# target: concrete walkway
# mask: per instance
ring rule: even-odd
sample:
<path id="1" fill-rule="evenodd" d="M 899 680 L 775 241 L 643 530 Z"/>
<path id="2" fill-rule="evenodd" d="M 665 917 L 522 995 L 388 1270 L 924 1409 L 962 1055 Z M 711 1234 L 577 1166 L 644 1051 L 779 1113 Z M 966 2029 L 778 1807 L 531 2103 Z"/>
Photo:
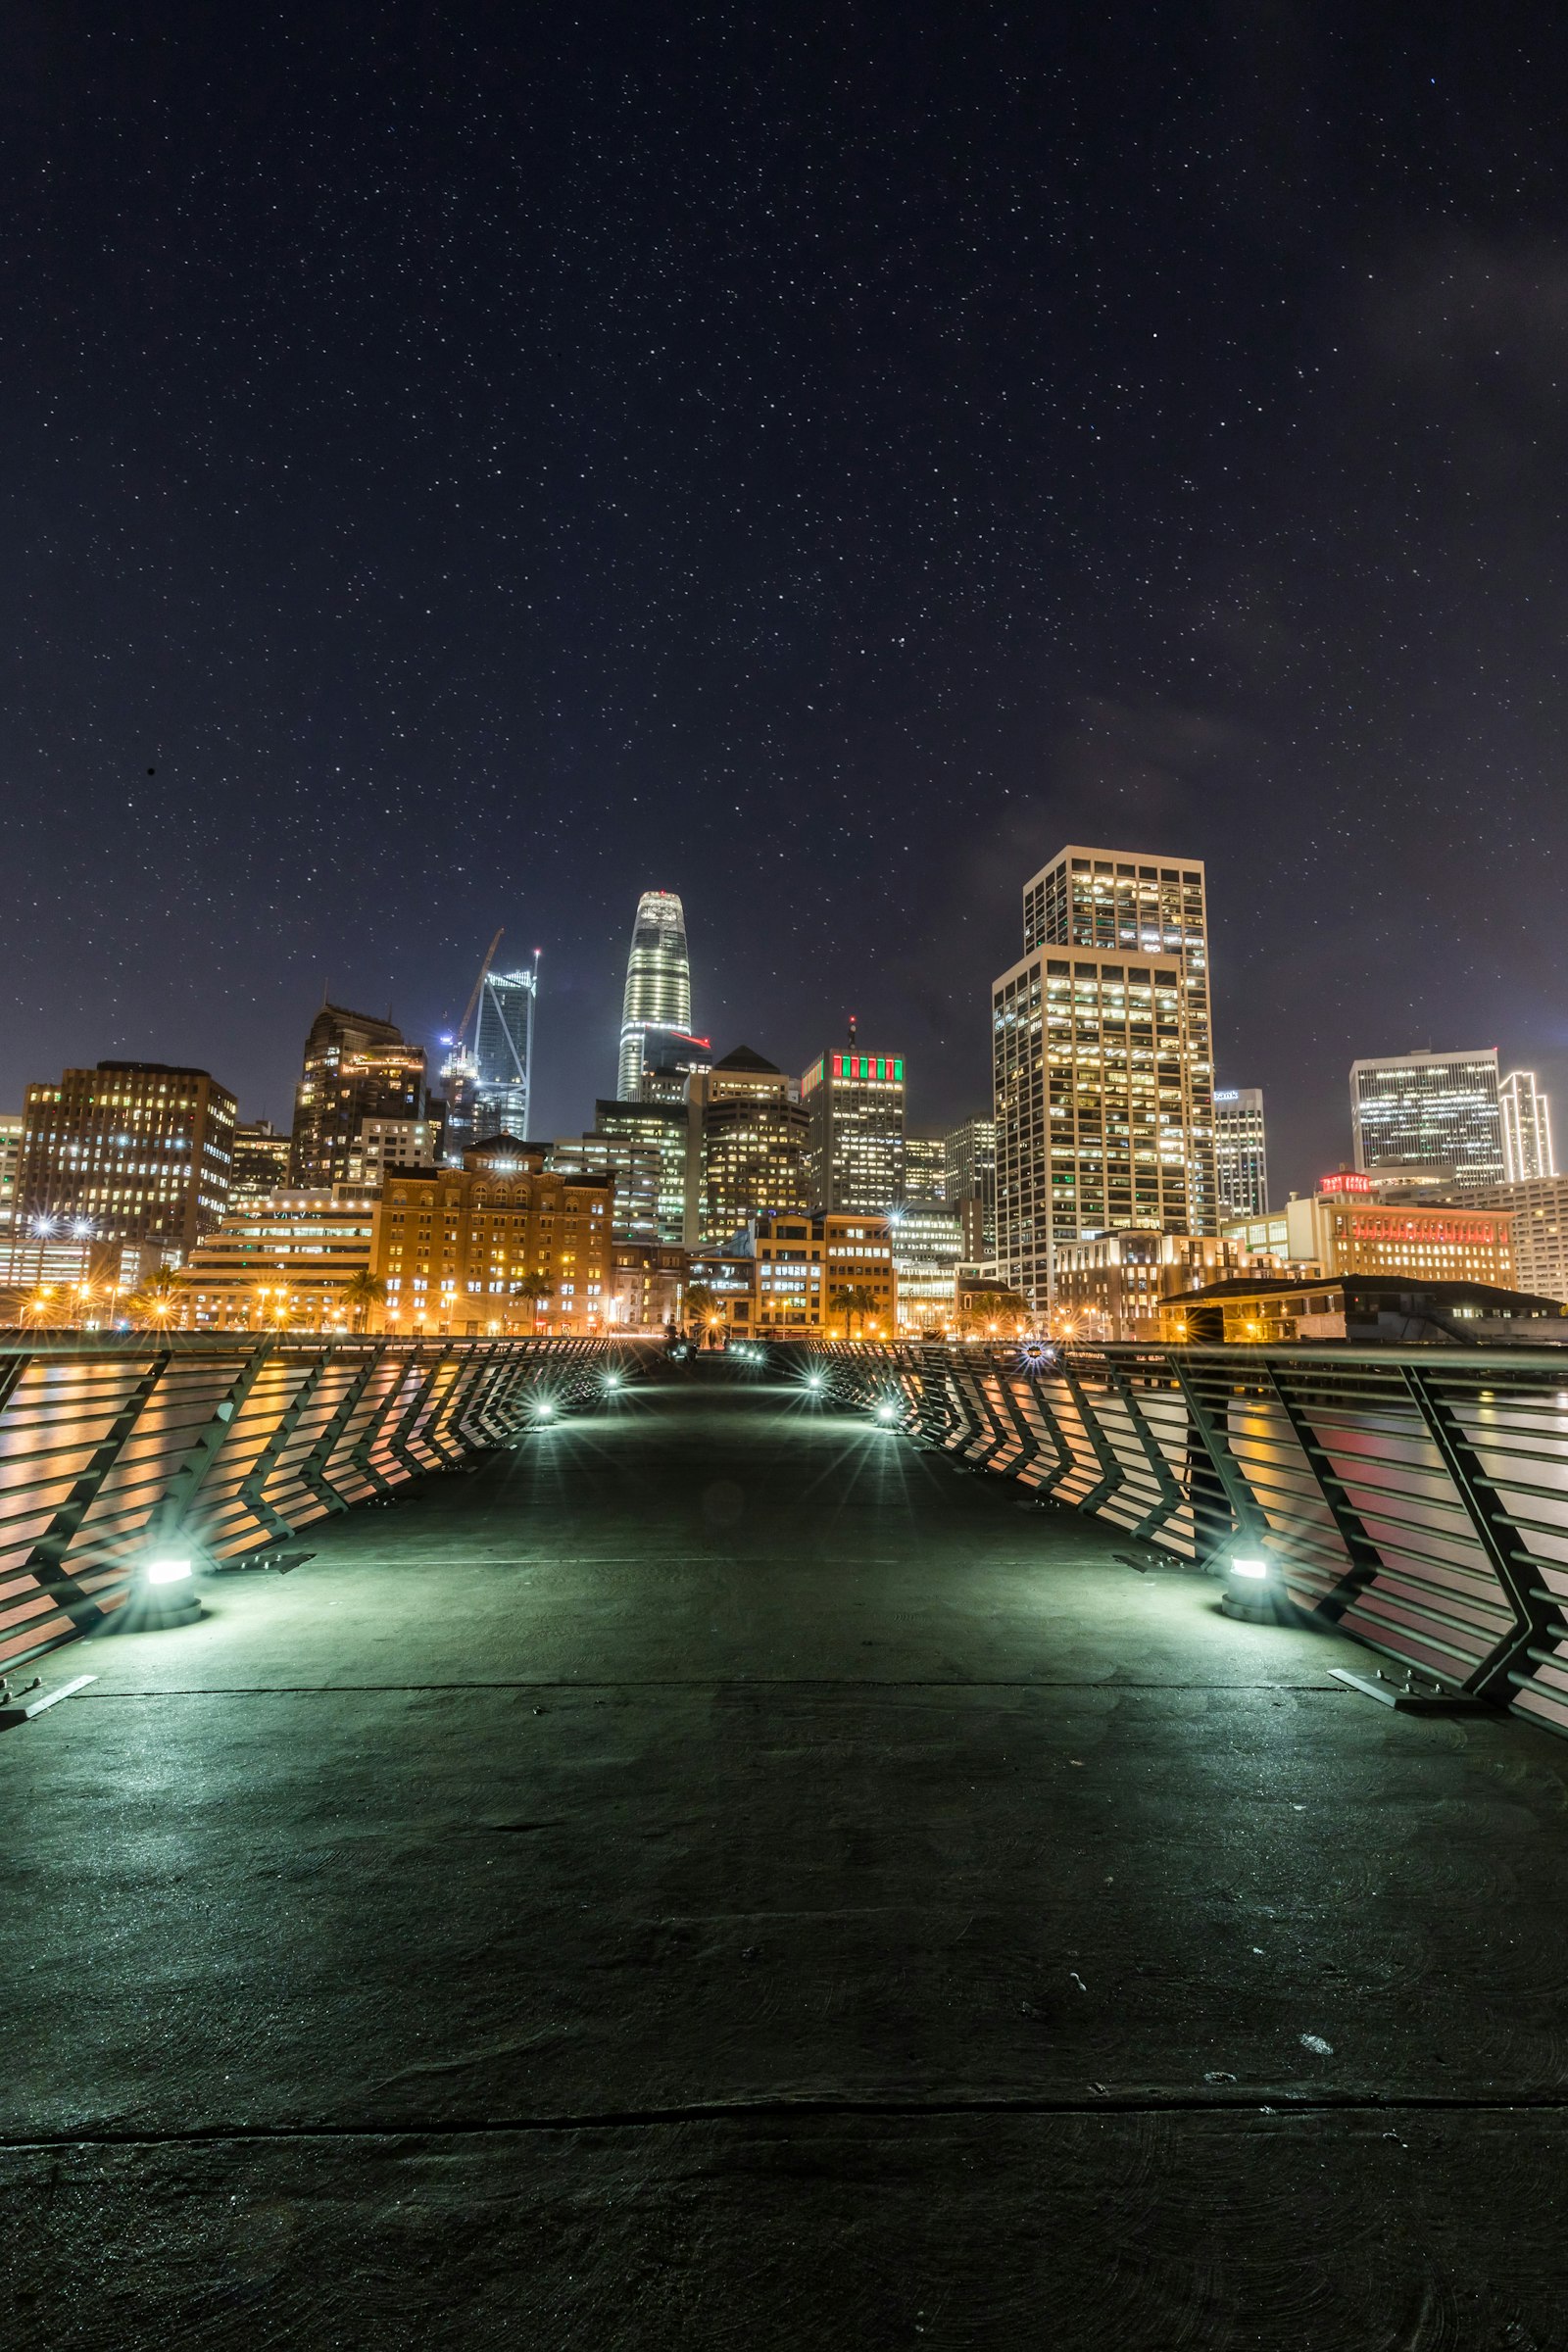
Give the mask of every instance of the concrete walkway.
<path id="1" fill-rule="evenodd" d="M 1528 2352 L 1568 2345 L 1568 1747 L 1509 1722 L 1396 1717 L 1327 1680 L 1348 1644 L 1222 1619 L 1210 1582 L 1118 1564 L 1119 1539 L 779 1388 L 709 1362 L 537 1434 L 481 1470 L 326 1526 L 298 1572 L 216 1579 L 198 1627 L 98 1642 L 50 1660 L 46 1680 L 96 1671 L 93 1689 L 0 1740 L 0 2298 L 5 2341 L 72 2352 L 158 2346 L 766 2347 L 1286 2347 Z"/>

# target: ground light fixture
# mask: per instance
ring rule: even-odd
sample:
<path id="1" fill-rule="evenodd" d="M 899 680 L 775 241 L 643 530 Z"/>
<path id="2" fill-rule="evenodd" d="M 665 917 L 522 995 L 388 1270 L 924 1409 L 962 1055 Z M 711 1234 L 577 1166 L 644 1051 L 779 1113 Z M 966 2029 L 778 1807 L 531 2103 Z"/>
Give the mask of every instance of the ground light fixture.
<path id="1" fill-rule="evenodd" d="M 608 1391 L 617 1390 L 621 1384 L 621 1377 L 618 1371 L 611 1370 L 606 1373 L 604 1379 L 604 1388 Z"/>
<path id="2" fill-rule="evenodd" d="M 1250 1622 L 1272 1623 L 1280 1619 L 1286 1597 L 1276 1563 L 1261 1551 L 1250 1549 L 1231 1554 L 1226 1560 L 1224 1589 L 1219 1606 L 1224 1614 Z"/>
<path id="3" fill-rule="evenodd" d="M 896 1419 L 898 1408 L 892 1399 L 884 1398 L 875 1407 L 877 1421 L 884 1423 L 891 1423 Z"/>
<path id="4" fill-rule="evenodd" d="M 820 1394 L 823 1387 L 823 1376 L 819 1373 L 813 1372 L 807 1375 L 805 1384 L 808 1392 L 814 1395 Z"/>
<path id="5" fill-rule="evenodd" d="M 195 1583 L 195 1563 L 191 1555 L 169 1552 L 147 1558 L 133 1586 L 130 1604 L 126 1612 L 126 1630 L 136 1632 L 161 1630 L 197 1621 L 203 1613 Z"/>

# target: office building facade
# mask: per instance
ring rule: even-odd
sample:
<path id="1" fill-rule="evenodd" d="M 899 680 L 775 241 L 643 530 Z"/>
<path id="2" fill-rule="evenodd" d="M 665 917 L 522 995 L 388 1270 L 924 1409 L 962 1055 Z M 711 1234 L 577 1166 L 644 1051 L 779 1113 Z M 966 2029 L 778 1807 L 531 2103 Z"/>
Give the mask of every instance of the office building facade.
<path id="1" fill-rule="evenodd" d="M 24 1121 L 22 1113 L 0 1113 L 0 1243 L 9 1238 L 13 1230 L 17 1197 L 17 1182 Z"/>
<path id="2" fill-rule="evenodd" d="M 701 1167 L 698 1206 L 699 1239 L 705 1244 L 723 1244 L 754 1219 L 777 1212 L 801 1213 L 811 1206 L 808 1161 L 808 1122 L 792 1082 L 773 1064 L 744 1045 L 692 1080 L 692 1105 L 699 1124 Z"/>
<path id="3" fill-rule="evenodd" d="M 19 1233 L 54 1226 L 81 1227 L 95 1241 L 147 1248 L 155 1256 L 182 1257 L 223 1217 L 232 1182 L 236 1099 L 204 1070 L 140 1061 L 102 1061 L 93 1068 L 67 1069 L 58 1083 L 27 1088 L 18 1164 L 15 1221 Z"/>
<path id="4" fill-rule="evenodd" d="M 963 1257 L 963 1229 L 960 1211 L 936 1200 L 906 1198 L 887 1218 L 896 1285 L 899 1326 L 904 1332 L 946 1332 L 954 1326 L 956 1310 L 957 1270 Z"/>
<path id="5" fill-rule="evenodd" d="M 658 1153 L 659 1169 L 657 1240 L 666 1247 L 691 1246 L 698 1240 L 697 1204 L 700 1162 L 693 1108 L 683 1098 L 677 1102 L 622 1102 L 599 1099 L 596 1104 L 596 1133 L 612 1138 L 626 1138 L 653 1149 Z"/>
<path id="6" fill-rule="evenodd" d="M 1219 1236 L 1199 1237 L 1151 1231 L 1124 1230 L 1067 1244 L 1058 1250 L 1053 1331 L 1059 1337 L 1105 1343 L 1159 1340 L 1166 1328 L 1162 1313 L 1167 1302 L 1224 1278 L 1240 1264 L 1231 1247 Z"/>
<path id="7" fill-rule="evenodd" d="M 916 1135 L 906 1130 L 904 1141 L 904 1199 L 912 1201 L 941 1203 L 946 1200 L 947 1140 L 941 1135 Z"/>
<path id="8" fill-rule="evenodd" d="M 613 1188 L 612 1238 L 618 1242 L 658 1245 L 660 1239 L 662 1167 L 659 1144 L 626 1135 L 591 1133 L 576 1138 L 558 1139 L 547 1148 L 546 1169 L 573 1175 L 596 1174 L 609 1176 Z"/>
<path id="9" fill-rule="evenodd" d="M 293 1189 L 327 1189 L 348 1182 L 364 1120 L 419 1120 L 426 1115 L 424 1051 L 409 1044 L 393 1023 L 332 1004 L 322 1004 L 309 1031 L 295 1103 L 290 1176 Z"/>
<path id="10" fill-rule="evenodd" d="M 1211 1045 L 1203 868 L 1193 860 L 1163 863 L 1146 855 L 1070 846 L 1023 887 L 1025 956 L 993 984 L 993 1023 L 997 1166 L 997 1259 L 1007 1287 L 1021 1293 L 1038 1315 L 1050 1310 L 1057 1250 L 1067 1243 L 1124 1229 L 1208 1237 L 1217 1230 Z"/>
<path id="11" fill-rule="evenodd" d="M 677 894 L 661 891 L 644 892 L 638 904 L 625 980 L 617 1076 L 617 1100 L 634 1102 L 641 1097 L 643 1069 L 681 1057 L 674 1040 L 689 1041 L 692 1013 L 689 954 L 682 903 Z"/>
<path id="12" fill-rule="evenodd" d="M 270 1197 L 288 1186 L 292 1147 L 291 1135 L 273 1127 L 270 1121 L 237 1122 L 234 1133 L 232 1174 L 229 1199 L 230 1207 Z"/>
<path id="13" fill-rule="evenodd" d="M 1505 1181 L 1512 1185 L 1556 1176 L 1548 1099 L 1539 1087 L 1534 1071 L 1513 1071 L 1500 1081 L 1498 1094 L 1501 1122 Z"/>
<path id="14" fill-rule="evenodd" d="M 949 1131 L 944 1139 L 945 1170 L 943 1197 L 949 1206 L 957 1209 L 963 1224 L 963 1257 L 966 1262 L 991 1261 L 996 1254 L 996 1123 L 994 1117 L 975 1117 Z"/>
<path id="15" fill-rule="evenodd" d="M 813 1208 L 833 1215 L 883 1215 L 904 1197 L 905 1063 L 903 1056 L 861 1053 L 852 1040 L 849 1051 L 831 1050 L 818 1056 L 800 1081 L 800 1095 L 808 1120 L 808 1188 Z"/>
<path id="16" fill-rule="evenodd" d="M 233 1203 L 217 1229 L 200 1240 L 186 1263 L 179 1300 L 183 1320 L 197 1329 L 231 1330 L 303 1329 L 347 1332 L 357 1319 L 344 1294 L 352 1277 L 370 1266 L 375 1204 L 347 1191 L 280 1189 L 266 1197 Z"/>
<path id="17" fill-rule="evenodd" d="M 1492 1187 L 1477 1188 L 1464 1196 L 1466 1207 L 1505 1211 L 1509 1217 L 1513 1277 L 1520 1291 L 1568 1302 L 1568 1176 L 1553 1175 Z"/>
<path id="18" fill-rule="evenodd" d="M 1497 1050 L 1494 1048 L 1447 1053 L 1421 1050 L 1398 1055 L 1359 1058 L 1351 1065 L 1350 1090 L 1355 1172 L 1377 1176 L 1383 1183 L 1439 1183 L 1465 1189 L 1503 1182 L 1505 1174 Z"/>
<path id="19" fill-rule="evenodd" d="M 1214 1095 L 1214 1124 L 1217 1202 L 1220 1217 L 1267 1216 L 1269 1205 L 1263 1093 L 1258 1088 L 1217 1089 Z"/>
<path id="20" fill-rule="evenodd" d="M 856 1338 L 891 1339 L 897 1330 L 897 1288 L 888 1219 L 861 1215 L 817 1213 L 807 1216 L 781 1215 L 757 1220 L 748 1239 L 754 1287 L 746 1317 L 732 1312 L 731 1321 L 747 1321 L 759 1337 L 784 1337 L 832 1332 Z M 843 1301 L 849 1293 L 864 1293 L 870 1304 L 851 1310 Z"/>

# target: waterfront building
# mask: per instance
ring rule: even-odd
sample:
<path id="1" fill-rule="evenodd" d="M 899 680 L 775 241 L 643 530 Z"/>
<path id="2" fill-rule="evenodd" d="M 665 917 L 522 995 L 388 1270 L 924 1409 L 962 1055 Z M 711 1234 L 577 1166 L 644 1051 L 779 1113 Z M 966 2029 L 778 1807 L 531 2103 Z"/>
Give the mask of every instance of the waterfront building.
<path id="1" fill-rule="evenodd" d="M 651 890 L 639 899 L 626 973 L 617 1076 L 617 1099 L 628 1102 L 641 1099 L 643 1068 L 681 1058 L 675 1041 L 688 1042 L 692 1024 L 690 963 L 682 902 L 677 894 Z"/>
<path id="2" fill-rule="evenodd" d="M 1556 1177 L 1548 1099 L 1539 1088 L 1534 1072 L 1518 1070 L 1501 1079 L 1498 1095 L 1502 1131 L 1505 1181 L 1511 1184 Z"/>
<path id="3" fill-rule="evenodd" d="M 967 1262 L 994 1259 L 996 1248 L 996 1123 L 994 1117 L 975 1117 L 949 1131 L 944 1139 L 945 1167 L 943 1197 L 948 1205 L 957 1209 L 963 1225 L 963 1256 Z"/>
<path id="4" fill-rule="evenodd" d="M 1194 860 L 1163 863 L 1146 854 L 1067 847 L 1023 887 L 1025 955 L 993 984 L 993 1022 L 997 1162 L 997 1255 L 1007 1282 L 1044 1314 L 1051 1304 L 1057 1251 L 1066 1243 L 1123 1229 L 1210 1236 L 1218 1229 L 1203 867 Z"/>
<path id="5" fill-rule="evenodd" d="M 1242 1261 L 1232 1246 L 1219 1236 L 1196 1236 L 1127 1229 L 1064 1244 L 1057 1251 L 1053 1336 L 1102 1342 L 1158 1341 L 1167 1331 L 1163 1310 L 1169 1301 L 1239 1272 Z"/>
<path id="6" fill-rule="evenodd" d="M 691 1081 L 691 1102 L 698 1125 L 700 1156 L 699 1238 L 705 1244 L 722 1244 L 756 1217 L 778 1211 L 800 1212 L 811 1206 L 808 1160 L 808 1121 L 791 1081 L 774 1064 L 743 1045 Z"/>
<path id="7" fill-rule="evenodd" d="M 897 1331 L 898 1295 L 888 1218 L 826 1212 L 806 1216 L 779 1214 L 755 1220 L 749 1239 L 754 1287 L 747 1321 L 758 1336 L 790 1337 L 832 1332 L 858 1339 L 892 1339 Z M 854 1290 L 869 1295 L 868 1308 L 849 1310 L 842 1304 L 843 1295 Z"/>
<path id="8" fill-rule="evenodd" d="M 917 1135 L 906 1131 L 904 1139 L 904 1199 L 910 1201 L 941 1202 L 946 1199 L 947 1151 L 945 1137 L 941 1135 Z"/>
<path id="9" fill-rule="evenodd" d="M 232 1204 L 216 1230 L 200 1239 L 186 1263 L 178 1297 L 180 1320 L 198 1329 L 227 1330 L 303 1329 L 347 1332 L 359 1318 L 344 1293 L 353 1278 L 370 1266 L 375 1203 L 346 1188 L 280 1189 L 270 1196 Z"/>
<path id="10" fill-rule="evenodd" d="M 234 1131 L 232 1174 L 229 1197 L 229 1206 L 269 1198 L 288 1187 L 292 1143 L 290 1135 L 274 1128 L 270 1120 L 237 1123 Z"/>
<path id="11" fill-rule="evenodd" d="M 808 1117 L 808 1188 L 813 1208 L 833 1214 L 883 1216 L 904 1195 L 905 1058 L 861 1052 L 856 1043 L 853 1020 L 849 1050 L 829 1050 L 817 1057 L 800 1081 L 800 1096 Z"/>
<path id="12" fill-rule="evenodd" d="M 365 1120 L 422 1119 L 426 1114 L 424 1051 L 408 1043 L 394 1023 L 327 1004 L 317 1014 L 308 1036 L 296 1098 L 291 1155 L 291 1182 L 296 1189 L 319 1189 L 350 1182 L 350 1167 Z"/>
<path id="13" fill-rule="evenodd" d="M 1448 1184 L 1465 1189 L 1504 1181 L 1505 1167 L 1496 1048 L 1445 1053 L 1423 1050 L 1397 1055 L 1360 1058 L 1351 1065 L 1350 1088 L 1355 1172 L 1376 1176 L 1386 1184 Z"/>
<path id="14" fill-rule="evenodd" d="M 19 1233 L 79 1226 L 97 1243 L 128 1245 L 173 1260 L 188 1255 L 202 1233 L 218 1225 L 227 1204 L 232 1175 L 236 1100 L 205 1070 L 151 1062 L 105 1060 L 90 1068 L 66 1069 L 59 1082 L 28 1087 L 19 1151 L 14 1222 Z"/>
<path id="15" fill-rule="evenodd" d="M 936 1200 L 909 1198 L 890 1212 L 887 1222 L 892 1248 L 900 1329 L 915 1332 L 951 1329 L 956 1315 L 957 1272 L 963 1257 L 963 1224 L 960 1211 Z"/>
<path id="16" fill-rule="evenodd" d="M 591 1335 L 606 1325 L 614 1183 L 608 1173 L 569 1174 L 546 1169 L 544 1150 L 514 1137 L 496 1137 L 468 1150 L 462 1169 L 401 1170 L 386 1183 L 375 1223 L 372 1269 L 387 1287 L 382 1325 L 390 1331 L 474 1335 L 493 1332 Z"/>
<path id="17" fill-rule="evenodd" d="M 535 1018 L 539 979 L 539 952 L 535 951 L 532 966 L 504 973 L 486 970 L 479 985 L 471 1052 L 472 1142 L 481 1142 L 500 1133 L 526 1138 L 529 1123 Z"/>
<path id="18" fill-rule="evenodd" d="M 1481 1281 L 1393 1274 L 1347 1273 L 1332 1278 L 1300 1273 L 1268 1279 L 1251 1275 L 1236 1276 L 1166 1302 L 1162 1318 L 1164 1340 L 1177 1345 L 1228 1344 L 1265 1347 L 1342 1341 L 1361 1346 L 1499 1342 L 1516 1346 L 1568 1345 L 1568 1316 L 1558 1301 Z"/>
<path id="19" fill-rule="evenodd" d="M 1217 1089 L 1213 1097 L 1217 1201 L 1220 1218 L 1267 1215 L 1269 1205 L 1265 1133 L 1262 1090 L 1258 1088 Z"/>

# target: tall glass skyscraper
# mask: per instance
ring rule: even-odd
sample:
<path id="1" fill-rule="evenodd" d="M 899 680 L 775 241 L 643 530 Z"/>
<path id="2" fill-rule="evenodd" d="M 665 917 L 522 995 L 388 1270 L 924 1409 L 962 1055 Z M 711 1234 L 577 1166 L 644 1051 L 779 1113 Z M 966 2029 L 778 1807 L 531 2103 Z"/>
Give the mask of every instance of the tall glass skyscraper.
<path id="1" fill-rule="evenodd" d="M 537 951 L 531 968 L 486 974 L 480 989 L 472 1046 L 474 1124 L 475 1142 L 505 1133 L 526 1141 L 530 1103 L 534 1015 L 537 995 L 539 962 Z"/>
<path id="2" fill-rule="evenodd" d="M 662 1050 L 671 1033 L 686 1045 L 691 1027 L 691 994 L 689 956 L 681 899 L 675 893 L 646 891 L 639 900 L 626 976 L 617 1079 L 617 1100 L 634 1102 L 641 1097 L 643 1069 L 670 1058 Z"/>

